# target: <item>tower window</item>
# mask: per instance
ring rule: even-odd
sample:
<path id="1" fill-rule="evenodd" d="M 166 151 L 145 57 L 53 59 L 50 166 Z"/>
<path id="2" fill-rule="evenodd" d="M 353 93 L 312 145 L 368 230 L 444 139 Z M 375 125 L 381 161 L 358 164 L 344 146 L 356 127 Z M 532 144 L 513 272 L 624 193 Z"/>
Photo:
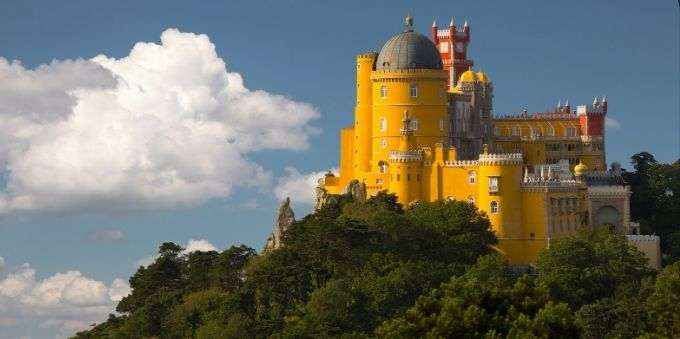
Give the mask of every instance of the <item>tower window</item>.
<path id="1" fill-rule="evenodd" d="M 381 160 L 378 164 L 379 173 L 383 174 L 386 173 L 387 173 L 388 166 L 386 162 L 382 161 Z"/>
<path id="2" fill-rule="evenodd" d="M 387 119 L 384 117 L 383 116 L 380 120 L 380 130 L 381 132 L 385 132 L 387 129 Z"/>
<path id="3" fill-rule="evenodd" d="M 444 121 L 445 120 L 441 119 L 439 121 L 439 127 L 440 131 L 444 131 Z"/>
<path id="4" fill-rule="evenodd" d="M 476 172 L 474 171 L 469 171 L 468 174 L 468 183 L 471 184 L 475 184 L 476 182 Z"/>
<path id="5" fill-rule="evenodd" d="M 520 134 L 520 128 L 517 126 L 513 126 L 512 129 L 511 134 L 512 132 L 512 136 L 519 136 Z"/>
<path id="6" fill-rule="evenodd" d="M 548 126 L 547 129 L 547 135 L 550 136 L 554 136 L 555 134 L 555 132 L 554 127 L 550 126 Z"/>
<path id="7" fill-rule="evenodd" d="M 414 98 L 418 96 L 418 89 L 417 85 L 413 84 L 411 84 L 410 87 L 410 96 Z"/>
<path id="8" fill-rule="evenodd" d="M 380 88 L 380 97 L 383 98 L 387 97 L 387 87 L 384 85 L 383 84 Z"/>
<path id="9" fill-rule="evenodd" d="M 415 131 L 418 130 L 418 120 L 416 119 L 411 119 L 410 122 L 410 126 L 409 126 L 411 131 Z"/>
<path id="10" fill-rule="evenodd" d="M 566 136 L 569 137 L 575 137 L 576 135 L 576 129 L 573 127 L 568 127 L 566 130 Z"/>
<path id="11" fill-rule="evenodd" d="M 489 177 L 489 193 L 498 193 L 499 191 L 499 177 Z"/>
<path id="12" fill-rule="evenodd" d="M 499 211 L 499 205 L 497 201 L 492 201 L 490 204 L 490 212 L 494 214 L 498 213 Z"/>

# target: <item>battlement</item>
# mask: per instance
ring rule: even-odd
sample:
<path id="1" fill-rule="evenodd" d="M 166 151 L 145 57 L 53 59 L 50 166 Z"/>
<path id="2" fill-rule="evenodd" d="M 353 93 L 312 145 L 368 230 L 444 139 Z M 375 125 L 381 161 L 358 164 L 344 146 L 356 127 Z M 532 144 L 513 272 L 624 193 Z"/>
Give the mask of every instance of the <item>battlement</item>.
<path id="1" fill-rule="evenodd" d="M 655 242 L 660 240 L 660 237 L 657 235 L 626 235 L 626 237 L 628 241 L 637 242 L 647 242 L 652 241 L 650 242 Z"/>
<path id="2" fill-rule="evenodd" d="M 378 54 L 378 53 L 373 51 L 369 51 L 369 52 L 362 53 L 357 55 L 357 59 L 373 59 L 377 58 Z"/>
<path id="3" fill-rule="evenodd" d="M 478 160 L 480 165 L 521 165 L 523 162 L 523 155 L 520 153 L 488 153 L 484 154 L 480 154 Z"/>
<path id="4" fill-rule="evenodd" d="M 450 161 L 445 161 L 445 166 L 450 167 L 472 167 L 480 165 L 478 160 L 448 160 Z"/>
<path id="5" fill-rule="evenodd" d="M 537 112 L 533 113 L 523 113 L 511 115 L 499 115 L 492 118 L 494 120 L 561 120 L 578 119 L 577 115 L 573 113 L 556 113 L 550 112 L 546 113 L 542 112 Z"/>
<path id="6" fill-rule="evenodd" d="M 390 162 L 413 162 L 422 161 L 423 157 L 422 151 L 418 150 L 414 151 L 390 151 L 388 157 Z"/>

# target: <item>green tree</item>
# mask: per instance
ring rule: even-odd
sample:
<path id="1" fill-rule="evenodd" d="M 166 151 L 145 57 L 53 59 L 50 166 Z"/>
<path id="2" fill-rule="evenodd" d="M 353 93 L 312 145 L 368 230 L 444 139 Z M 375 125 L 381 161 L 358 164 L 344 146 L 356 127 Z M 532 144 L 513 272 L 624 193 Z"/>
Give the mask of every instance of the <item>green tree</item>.
<path id="1" fill-rule="evenodd" d="M 653 291 L 647 301 L 647 308 L 649 315 L 652 337 L 663 338 L 676 338 L 680 331 L 680 261 L 668 266 L 658 275 Z"/>
<path id="2" fill-rule="evenodd" d="M 613 233 L 607 230 L 593 231 L 582 230 L 577 236 L 560 239 L 551 242 L 551 246 L 540 253 L 537 265 L 539 273 L 538 283 L 547 289 L 554 300 L 567 303 L 575 309 L 587 304 L 593 303 L 600 299 L 614 296 L 618 287 L 631 283 L 640 283 L 644 277 L 649 277 L 652 273 L 647 266 L 647 260 L 642 253 L 632 246 L 628 244 L 624 236 Z"/>

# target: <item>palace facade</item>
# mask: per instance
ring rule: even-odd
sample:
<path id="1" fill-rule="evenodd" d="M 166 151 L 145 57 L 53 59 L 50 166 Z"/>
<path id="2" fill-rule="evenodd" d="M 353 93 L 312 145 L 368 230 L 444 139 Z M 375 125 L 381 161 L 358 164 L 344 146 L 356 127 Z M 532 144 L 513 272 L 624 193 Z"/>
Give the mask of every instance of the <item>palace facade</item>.
<path id="1" fill-rule="evenodd" d="M 340 131 L 340 175 L 328 174 L 319 182 L 323 194 L 341 194 L 350 186 L 359 184 L 368 197 L 384 190 L 395 194 L 405 207 L 418 202 L 445 199 L 461 200 L 474 204 L 488 215 L 499 242 L 497 248 L 512 264 L 525 265 L 534 263 L 540 250 L 548 246 L 551 240 L 574 234 L 581 227 L 607 227 L 628 235 L 632 242 L 645 250 L 653 267 L 658 265 L 658 236 L 639 236 L 639 226 L 629 220 L 629 187 L 624 183 L 618 164 L 606 169 L 604 120 L 607 114 L 608 100 L 596 98 L 592 104 L 577 106 L 575 110 L 566 102 L 546 112 L 529 113 L 525 111 L 515 115 L 496 116 L 493 111 L 493 83 L 486 73 L 473 70 L 467 51 L 470 41 L 470 28 L 467 21 L 461 30 L 453 22 L 443 30 L 433 24 L 431 39 L 413 30 L 411 17 L 407 17 L 405 29 L 388 40 L 378 53 L 362 53 L 356 58 L 356 105 L 353 125 Z"/>

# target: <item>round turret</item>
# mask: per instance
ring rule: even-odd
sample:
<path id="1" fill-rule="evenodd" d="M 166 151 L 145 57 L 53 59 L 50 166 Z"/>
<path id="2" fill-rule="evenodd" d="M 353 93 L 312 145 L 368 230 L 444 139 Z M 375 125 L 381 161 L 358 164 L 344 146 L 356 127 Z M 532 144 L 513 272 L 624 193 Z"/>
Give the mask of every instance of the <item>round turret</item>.
<path id="1" fill-rule="evenodd" d="M 479 81 L 485 84 L 492 82 L 490 80 L 490 79 L 487 74 L 481 71 L 476 73 L 476 76 Z"/>

